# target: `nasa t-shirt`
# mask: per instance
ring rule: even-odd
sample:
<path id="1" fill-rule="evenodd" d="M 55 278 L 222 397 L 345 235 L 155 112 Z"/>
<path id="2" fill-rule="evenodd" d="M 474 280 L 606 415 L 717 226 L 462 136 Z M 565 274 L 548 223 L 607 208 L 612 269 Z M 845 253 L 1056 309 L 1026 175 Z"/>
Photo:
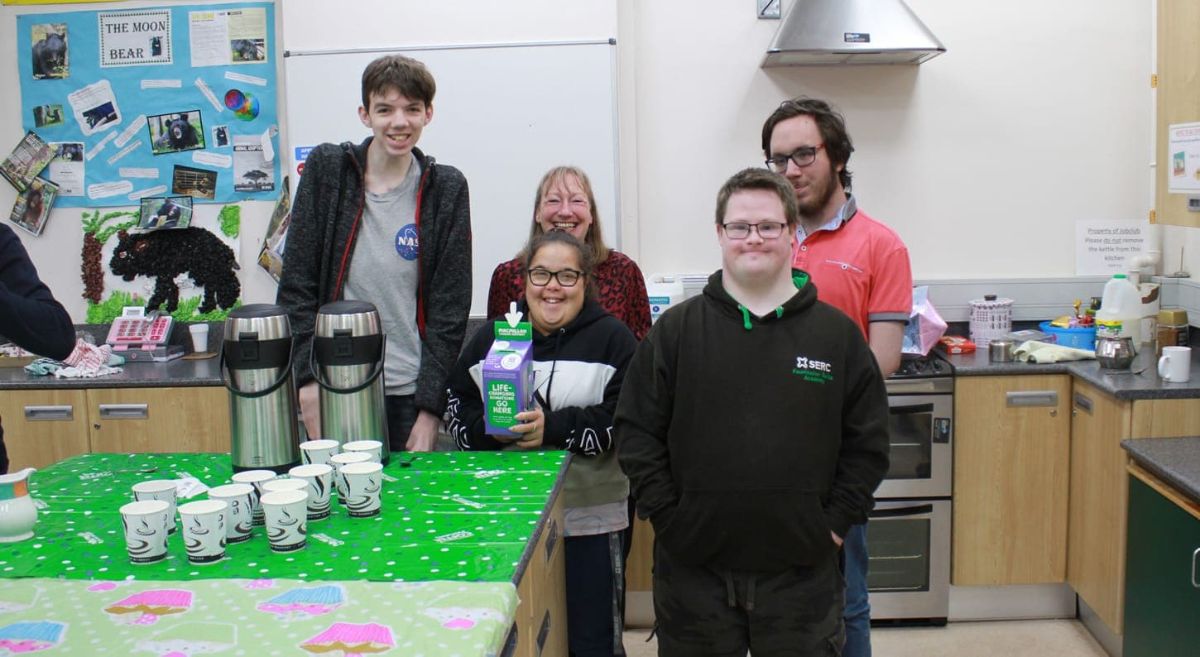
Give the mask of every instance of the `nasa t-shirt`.
<path id="1" fill-rule="evenodd" d="M 405 179 L 398 187 L 381 194 L 366 191 L 366 202 L 344 290 L 344 298 L 367 301 L 377 306 L 386 335 L 385 390 L 386 395 L 410 395 L 415 393 L 415 384 L 420 365 L 420 339 L 416 321 L 419 243 L 416 222 L 416 192 L 420 177 L 420 168 L 415 157 Z"/>

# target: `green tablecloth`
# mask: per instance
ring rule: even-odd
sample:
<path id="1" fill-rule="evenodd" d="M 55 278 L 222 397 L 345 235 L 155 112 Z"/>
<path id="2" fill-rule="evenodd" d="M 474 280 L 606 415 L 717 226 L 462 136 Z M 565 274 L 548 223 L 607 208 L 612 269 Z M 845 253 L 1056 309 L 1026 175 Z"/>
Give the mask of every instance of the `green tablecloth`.
<path id="1" fill-rule="evenodd" d="M 87 579 L 293 578 L 309 581 L 321 580 L 430 581 L 435 580 L 513 582 L 519 562 L 557 480 L 565 458 L 564 452 L 490 452 L 399 455 L 386 467 L 381 515 L 373 518 L 350 518 L 336 501 L 330 518 L 309 522 L 307 548 L 294 554 L 271 553 L 262 527 L 255 528 L 251 541 L 228 546 L 225 560 L 200 567 L 187 561 L 180 531 L 170 536 L 166 561 L 145 565 L 131 565 L 125 551 L 119 507 L 132 499 L 131 486 L 140 481 L 193 476 L 210 487 L 229 482 L 232 473 L 227 456 L 207 454 L 89 454 L 65 460 L 32 475 L 30 490 L 40 508 L 34 539 L 0 547 L 0 576 Z"/>
<path id="2" fill-rule="evenodd" d="M 90 454 L 69 459 L 34 474 L 29 488 L 40 509 L 34 539 L 0 547 L 0 649 L 16 653 L 44 649 L 56 654 L 256 655 L 393 653 L 407 655 L 490 655 L 500 651 L 518 605 L 515 586 L 523 555 L 563 471 L 567 456 L 562 452 L 397 454 L 386 469 L 381 516 L 366 519 L 350 518 L 336 501 L 330 518 L 309 523 L 308 546 L 298 553 L 272 553 L 260 527 L 249 542 L 228 546 L 225 560 L 200 567 L 188 563 L 179 531 L 170 537 L 167 560 L 156 564 L 132 566 L 125 552 L 118 507 L 132 498 L 131 485 L 143 480 L 194 477 L 210 487 L 230 481 L 229 456 L 205 454 Z"/>

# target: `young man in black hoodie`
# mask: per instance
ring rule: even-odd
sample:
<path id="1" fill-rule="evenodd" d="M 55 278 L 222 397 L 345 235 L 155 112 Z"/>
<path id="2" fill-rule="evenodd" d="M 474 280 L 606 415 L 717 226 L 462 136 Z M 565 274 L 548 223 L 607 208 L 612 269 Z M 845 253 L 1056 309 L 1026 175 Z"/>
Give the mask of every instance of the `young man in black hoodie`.
<path id="1" fill-rule="evenodd" d="M 365 300 L 376 305 L 387 333 L 384 381 L 391 450 L 432 451 L 445 404 L 446 382 L 462 345 L 471 299 L 471 250 L 468 188 L 463 173 L 424 154 L 416 147 L 424 128 L 433 118 L 434 77 L 420 61 L 398 55 L 386 55 L 375 60 L 363 71 L 360 120 L 374 134 L 363 143 L 321 144 L 309 154 L 297 189 L 276 302 L 288 310 L 295 339 L 294 363 L 301 410 L 309 437 L 320 437 L 318 391 L 309 362 L 315 318 L 320 305 L 343 299 Z"/>
<path id="2" fill-rule="evenodd" d="M 828 655 L 841 653 L 843 590 L 839 546 L 850 525 L 864 522 L 888 465 L 887 404 L 882 376 L 863 336 L 847 316 L 819 300 L 806 272 L 791 269 L 792 247 L 798 216 L 793 189 L 785 179 L 764 169 L 746 169 L 727 181 L 717 197 L 716 228 L 724 268 L 711 276 L 703 294 L 666 312 L 639 347 L 626 376 L 615 419 L 619 459 L 637 498 L 639 514 L 652 522 L 656 536 L 653 586 L 660 655 Z"/>

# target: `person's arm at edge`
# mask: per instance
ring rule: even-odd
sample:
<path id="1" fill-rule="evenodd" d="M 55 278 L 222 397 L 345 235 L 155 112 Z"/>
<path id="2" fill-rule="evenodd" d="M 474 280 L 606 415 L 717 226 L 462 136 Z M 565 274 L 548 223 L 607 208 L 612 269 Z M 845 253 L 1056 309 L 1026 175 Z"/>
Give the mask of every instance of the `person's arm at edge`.
<path id="1" fill-rule="evenodd" d="M 494 270 L 489 287 L 486 316 L 490 318 L 502 316 L 509 311 L 510 303 L 518 300 L 524 295 L 519 285 L 513 283 L 517 280 L 520 267 L 516 260 L 499 263 Z"/>
<path id="2" fill-rule="evenodd" d="M 66 359 L 73 351 L 76 341 L 74 327 L 66 310 L 54 297 L 50 289 L 40 279 L 36 269 L 19 237 L 5 225 L 0 232 L 0 335 L 31 352 L 58 360 Z"/>
<path id="3" fill-rule="evenodd" d="M 317 147 L 305 162 L 305 173 L 300 177 L 292 210 L 280 279 L 275 302 L 288 312 L 294 342 L 293 355 L 293 370 L 298 388 L 313 381 L 309 360 L 316 313 L 320 304 L 320 263 L 325 231 L 318 224 L 318 188 L 324 174 L 326 159 L 323 148 Z"/>
<path id="4" fill-rule="evenodd" d="M 872 321 L 868 327 L 868 340 L 870 349 L 875 358 L 883 376 L 886 377 L 893 373 L 899 368 L 901 360 L 901 353 L 905 324 L 897 321 Z"/>
<path id="5" fill-rule="evenodd" d="M 649 331 L 651 326 L 650 305 L 644 276 L 637 264 L 632 259 L 625 255 L 625 260 L 628 264 L 623 273 L 626 283 L 625 315 L 624 319 L 637 341 L 643 340 Z"/>

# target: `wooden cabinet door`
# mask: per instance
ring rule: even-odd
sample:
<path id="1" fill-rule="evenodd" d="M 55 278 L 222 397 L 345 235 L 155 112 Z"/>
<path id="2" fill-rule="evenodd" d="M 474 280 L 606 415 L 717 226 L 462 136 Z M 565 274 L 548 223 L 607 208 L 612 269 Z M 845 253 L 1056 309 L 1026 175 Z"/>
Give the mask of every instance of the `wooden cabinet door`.
<path id="1" fill-rule="evenodd" d="M 1128 552 L 1126 581 L 1124 657 L 1154 657 L 1195 654 L 1200 646 L 1200 624 L 1195 623 L 1200 604 L 1200 505 L 1188 501 L 1153 477 L 1135 466 L 1128 482 L 1129 492 Z"/>
<path id="2" fill-rule="evenodd" d="M 228 452 L 230 448 L 228 397 L 223 387 L 181 387 L 177 388 L 98 388 L 88 390 L 88 413 L 92 431 L 92 452 L 218 452 Z"/>
<path id="3" fill-rule="evenodd" d="M 1122 607 L 1125 559 L 1127 480 L 1125 473 L 1126 457 L 1119 442 L 1129 434 L 1133 403 L 1118 400 L 1083 382 L 1076 381 L 1073 394 L 1069 526 L 1068 581 L 1074 590 L 1115 634 L 1122 634 Z"/>
<path id="4" fill-rule="evenodd" d="M 1066 567 L 1070 424 L 1069 407 L 1070 377 L 1066 375 L 960 377 L 956 382 L 955 409 L 953 560 L 952 584 L 990 586 L 999 585 L 1057 583 L 1065 581 Z"/>
<path id="5" fill-rule="evenodd" d="M 3 423 L 4 437 L 10 463 L 10 472 L 30 467 L 41 468 L 63 459 L 89 452 L 89 442 L 86 391 L 81 389 L 57 389 L 7 390 L 0 392 L 0 417 Z"/>

